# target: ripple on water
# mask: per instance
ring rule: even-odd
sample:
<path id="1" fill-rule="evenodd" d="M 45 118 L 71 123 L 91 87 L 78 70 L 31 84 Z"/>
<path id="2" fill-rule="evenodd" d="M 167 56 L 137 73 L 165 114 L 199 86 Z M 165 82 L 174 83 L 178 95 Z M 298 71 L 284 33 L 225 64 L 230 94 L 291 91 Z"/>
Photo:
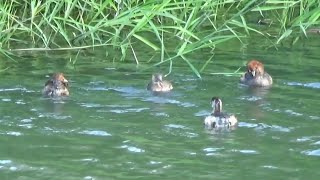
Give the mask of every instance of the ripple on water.
<path id="1" fill-rule="evenodd" d="M 29 91 L 27 89 L 23 87 L 24 88 L 0 88 L 0 92 L 4 92 L 13 91 Z"/>
<path id="2" fill-rule="evenodd" d="M 73 130 L 68 130 L 60 129 L 56 129 L 49 127 L 44 127 L 44 130 L 47 131 L 54 133 L 69 133 L 75 131 Z"/>
<path id="3" fill-rule="evenodd" d="M 258 154 L 260 153 L 254 150 L 244 149 L 242 150 L 231 150 L 234 152 L 239 152 L 243 154 Z"/>
<path id="4" fill-rule="evenodd" d="M 159 161 L 150 161 L 146 164 L 148 165 L 152 168 L 156 168 L 151 170 L 150 169 L 149 173 L 154 174 L 160 174 L 164 173 L 164 170 L 169 168 L 172 166 L 170 165 L 165 165 L 163 162 Z"/>
<path id="5" fill-rule="evenodd" d="M 85 159 L 81 159 L 80 161 L 85 162 L 98 162 L 99 160 L 95 158 L 83 158 Z"/>
<path id="6" fill-rule="evenodd" d="M 168 128 L 181 129 L 190 129 L 182 125 L 176 124 L 169 124 L 164 126 Z"/>
<path id="7" fill-rule="evenodd" d="M 317 150 L 310 150 L 302 151 L 303 154 L 310 156 L 320 156 L 320 149 L 315 149 Z"/>
<path id="8" fill-rule="evenodd" d="M 242 96 L 238 99 L 242 100 L 251 101 L 253 102 L 256 101 L 263 99 L 261 97 L 253 96 Z"/>
<path id="9" fill-rule="evenodd" d="M 262 168 L 273 169 L 278 169 L 278 167 L 270 165 L 265 165 L 261 167 L 264 167 Z"/>
<path id="10" fill-rule="evenodd" d="M 303 114 L 296 112 L 295 112 L 292 110 L 288 109 L 284 111 L 286 113 L 290 115 L 297 116 L 302 116 Z"/>
<path id="11" fill-rule="evenodd" d="M 208 156 L 211 156 L 220 155 L 219 151 L 225 149 L 223 148 L 217 148 L 207 147 L 209 148 L 204 148 L 203 150 L 206 154 L 204 155 Z"/>
<path id="12" fill-rule="evenodd" d="M 165 98 L 160 96 L 151 96 L 153 97 L 144 98 L 143 101 L 151 102 L 161 104 L 174 104 L 184 107 L 195 107 L 196 105 L 192 103 L 188 102 L 182 102 L 177 100 Z"/>
<path id="13" fill-rule="evenodd" d="M 49 119 L 53 118 L 51 119 L 63 120 L 72 118 L 72 116 L 68 115 L 60 115 L 56 113 L 41 113 L 37 116 L 40 118 L 51 118 Z"/>
<path id="14" fill-rule="evenodd" d="M 191 129 L 182 125 L 176 124 L 168 124 L 167 126 L 166 124 L 164 130 L 169 133 L 173 135 L 177 135 L 186 137 L 191 138 L 198 137 L 198 134 L 193 132 L 190 132 Z"/>
<path id="15" fill-rule="evenodd" d="M 313 145 L 319 145 L 320 143 L 320 141 L 318 140 L 320 137 L 320 136 L 303 136 L 305 137 L 297 138 L 298 139 L 291 141 L 293 142 L 297 142 L 301 143 L 305 142 L 309 142 Z"/>
<path id="16" fill-rule="evenodd" d="M 164 112 L 159 112 L 155 113 L 151 113 L 151 115 L 161 117 L 170 117 L 169 114 L 168 114 Z"/>
<path id="17" fill-rule="evenodd" d="M 32 118 L 28 119 L 23 119 L 19 122 L 23 123 L 18 125 L 18 126 L 23 127 L 29 129 L 31 129 L 33 127 L 32 120 L 35 118 Z"/>
<path id="18" fill-rule="evenodd" d="M 24 134 L 20 132 L 10 131 L 9 131 L 5 133 L 8 135 L 15 136 L 21 136 Z"/>
<path id="19" fill-rule="evenodd" d="M 149 164 L 152 165 L 162 164 L 162 162 L 158 161 L 150 161 Z"/>
<path id="20" fill-rule="evenodd" d="M 27 104 L 22 100 L 18 100 L 14 103 L 24 105 Z"/>
<path id="21" fill-rule="evenodd" d="M 243 122 L 239 122 L 238 126 L 240 127 L 255 128 L 256 130 L 260 130 L 269 129 L 273 131 L 286 132 L 292 132 L 290 131 L 295 128 L 292 127 L 289 127 L 289 128 L 276 125 L 268 125 L 264 123 L 253 123 Z"/>
<path id="22" fill-rule="evenodd" d="M 78 133 L 81 134 L 90 135 L 97 136 L 112 136 L 112 135 L 104 131 L 98 130 L 85 130 Z"/>
<path id="23" fill-rule="evenodd" d="M 22 136 L 23 134 L 24 133 L 13 131 L 8 131 L 6 132 L 0 132 L 0 134 L 3 134 L 13 136 Z"/>
<path id="24" fill-rule="evenodd" d="M 320 82 L 305 83 L 293 82 L 290 82 L 286 83 L 287 85 L 292 86 L 301 86 L 311 88 L 315 88 L 319 89 L 320 87 Z"/>
<path id="25" fill-rule="evenodd" d="M 258 127 L 258 124 L 254 123 L 243 122 L 239 122 L 238 125 L 239 127 L 243 127 L 252 128 Z"/>
<path id="26" fill-rule="evenodd" d="M 292 132 L 290 131 L 294 128 L 290 127 L 289 128 L 276 125 L 268 125 L 264 123 L 253 123 L 243 122 L 239 122 L 238 126 L 241 127 L 254 128 L 258 130 L 260 130 L 269 129 L 273 131 L 286 132 Z"/>
<path id="27" fill-rule="evenodd" d="M 119 87 L 115 88 L 110 88 L 113 90 L 117 92 L 119 92 L 126 96 L 133 97 L 131 96 L 138 97 L 139 97 L 145 93 L 145 90 L 138 89 L 131 87 Z"/>
<path id="28" fill-rule="evenodd" d="M 126 145 L 122 145 L 120 148 L 126 149 L 131 152 L 138 153 L 144 153 L 145 151 L 146 150 L 137 147 Z"/>
<path id="29" fill-rule="evenodd" d="M 23 171 L 30 170 L 28 171 L 39 170 L 43 170 L 46 168 L 40 167 L 34 167 L 22 164 L 19 164 L 15 163 L 11 160 L 0 160 L 0 169 L 4 170 L 15 171 Z"/>
<path id="30" fill-rule="evenodd" d="M 320 117 L 316 116 L 310 116 L 309 115 L 310 119 L 315 120 L 319 120 L 320 118 Z"/>
<path id="31" fill-rule="evenodd" d="M 104 107 L 104 106 L 100 104 L 90 103 L 80 103 L 80 106 L 88 108 L 99 108 Z"/>
<path id="32" fill-rule="evenodd" d="M 201 110 L 201 111 L 195 113 L 194 115 L 198 117 L 202 117 L 210 115 L 210 112 L 205 110 Z"/>
<path id="33" fill-rule="evenodd" d="M 103 86 L 104 87 L 100 86 L 97 86 L 99 87 L 90 87 L 86 88 L 86 90 L 91 91 L 108 91 L 111 89 Z"/>
<path id="34" fill-rule="evenodd" d="M 86 176 L 85 175 L 84 180 L 95 180 L 95 178 L 91 176 Z"/>
<path id="35" fill-rule="evenodd" d="M 109 112 L 118 113 L 116 114 L 129 113 L 136 113 L 144 111 L 149 109 L 151 108 L 128 108 L 126 109 L 115 109 L 109 110 Z"/>
<path id="36" fill-rule="evenodd" d="M 311 141 L 312 139 L 312 137 L 300 137 L 302 138 L 298 138 L 297 137 L 296 142 L 302 142 Z"/>

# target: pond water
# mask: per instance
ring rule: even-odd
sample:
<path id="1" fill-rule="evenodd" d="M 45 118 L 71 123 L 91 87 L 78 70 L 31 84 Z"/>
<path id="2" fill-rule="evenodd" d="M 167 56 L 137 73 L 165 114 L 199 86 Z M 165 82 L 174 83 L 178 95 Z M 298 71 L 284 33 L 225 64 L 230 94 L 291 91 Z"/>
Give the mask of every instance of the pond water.
<path id="1" fill-rule="evenodd" d="M 173 72 L 166 78 L 173 82 L 174 90 L 170 93 L 156 96 L 146 91 L 146 86 L 153 72 L 167 72 L 167 67 L 155 68 L 145 68 L 149 64 L 143 64 L 138 67 L 132 63 L 112 63 L 108 60 L 96 57 L 92 55 L 80 56 L 75 66 L 70 65 L 69 59 L 58 53 L 50 58 L 36 55 L 25 58 L 1 73 L 0 100 L 0 139 L 1 143 L 0 154 L 0 179 L 161 179 L 261 179 L 317 179 L 320 174 L 318 170 L 320 163 L 320 114 L 319 109 L 320 85 L 319 36 L 293 48 L 281 47 L 277 50 L 260 47 L 250 42 L 245 52 L 241 52 L 237 46 L 233 49 L 223 48 L 217 50 L 214 59 L 202 74 L 202 79 L 197 78 L 183 61 L 175 60 Z M 262 59 L 266 69 L 273 77 L 275 85 L 269 90 L 251 89 L 238 83 L 240 77 L 211 74 L 218 72 L 233 72 L 252 58 Z M 206 130 L 203 126 L 203 118 L 211 112 L 210 100 L 212 96 L 220 96 L 224 103 L 224 111 L 235 114 L 240 122 L 237 128 L 229 131 L 217 132 Z M 41 90 L 49 75 L 57 71 L 64 72 L 71 85 L 69 98 L 55 101 L 41 97 Z M 195 66 L 200 67 L 211 54 L 205 52 L 194 57 Z"/>

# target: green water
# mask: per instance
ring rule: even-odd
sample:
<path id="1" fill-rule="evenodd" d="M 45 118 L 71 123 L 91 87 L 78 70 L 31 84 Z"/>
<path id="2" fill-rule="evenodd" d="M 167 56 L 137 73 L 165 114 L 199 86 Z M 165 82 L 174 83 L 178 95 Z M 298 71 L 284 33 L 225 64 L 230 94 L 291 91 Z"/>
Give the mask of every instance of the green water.
<path id="1" fill-rule="evenodd" d="M 141 70 L 150 65 L 137 66 L 131 63 L 112 63 L 108 60 L 92 55 L 80 56 L 75 66 L 68 62 L 69 57 L 57 54 L 52 56 L 36 55 L 26 58 L 11 66 L 9 70 L 1 73 L 0 100 L 0 179 L 220 179 L 318 179 L 320 161 L 320 134 L 319 91 L 320 87 L 319 36 L 312 39 L 294 48 L 281 47 L 277 50 L 258 47 L 253 41 L 243 53 L 235 46 L 226 50 L 218 49 L 214 59 L 202 74 L 202 79 L 197 78 L 182 61 L 175 61 L 173 72 L 167 78 L 174 83 L 174 91 L 164 95 L 156 96 L 146 91 L 146 86 L 153 72 L 165 71 L 167 67 Z M 246 61 L 253 58 L 261 59 L 265 64 L 265 68 L 274 77 L 274 86 L 268 90 L 255 90 L 239 85 L 237 76 L 227 76 L 210 74 L 217 72 L 233 72 Z M 211 112 L 209 101 L 212 96 L 220 96 L 224 103 L 224 110 L 237 116 L 240 122 L 237 129 L 227 132 L 214 132 L 204 129 L 202 122 L 204 117 Z M 64 72 L 71 85 L 70 89 L 71 95 L 68 99 L 55 101 L 41 97 L 41 89 L 50 74 L 57 71 Z M 200 67 L 211 54 L 205 52 L 193 57 L 195 66 Z"/>

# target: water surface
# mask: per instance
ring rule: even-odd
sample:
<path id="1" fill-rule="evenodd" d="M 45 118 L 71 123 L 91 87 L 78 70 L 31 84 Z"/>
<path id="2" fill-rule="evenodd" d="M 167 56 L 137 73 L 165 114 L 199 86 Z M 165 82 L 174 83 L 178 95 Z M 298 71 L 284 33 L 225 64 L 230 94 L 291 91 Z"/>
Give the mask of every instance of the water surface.
<path id="1" fill-rule="evenodd" d="M 71 65 L 67 58 L 57 54 L 51 58 L 34 56 L 11 67 L 8 71 L 2 72 L 0 91 L 0 140 L 2 144 L 0 151 L 0 179 L 161 179 L 316 179 L 320 174 L 318 170 L 320 154 L 320 116 L 318 104 L 320 87 L 318 39 L 293 48 L 266 49 L 251 43 L 244 53 L 234 50 L 217 50 L 217 55 L 202 74 L 202 79 L 197 78 L 182 61 L 175 61 L 174 70 L 168 77 L 174 84 L 174 92 L 156 96 L 145 89 L 153 72 L 166 71 L 166 67 L 142 70 L 131 63 L 112 63 L 107 60 L 102 60 L 94 56 L 88 57 L 80 56 L 75 66 Z M 211 74 L 218 72 L 233 72 L 246 61 L 253 58 L 264 60 L 266 70 L 274 77 L 274 86 L 270 89 L 251 89 L 238 83 L 239 77 Z M 211 112 L 209 101 L 212 96 L 220 96 L 224 103 L 224 110 L 235 114 L 240 122 L 236 129 L 222 132 L 215 132 L 204 129 L 202 122 L 204 117 Z M 71 83 L 69 99 L 53 100 L 41 97 L 41 88 L 49 76 L 55 71 L 63 71 Z M 211 54 L 205 52 L 194 57 L 194 65 L 200 67 Z"/>

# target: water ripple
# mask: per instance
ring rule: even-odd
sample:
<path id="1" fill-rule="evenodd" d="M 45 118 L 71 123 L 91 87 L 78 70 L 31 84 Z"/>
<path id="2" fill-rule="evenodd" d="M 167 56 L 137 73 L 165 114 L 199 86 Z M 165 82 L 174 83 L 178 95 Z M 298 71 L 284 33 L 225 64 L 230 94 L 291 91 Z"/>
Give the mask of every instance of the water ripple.
<path id="1" fill-rule="evenodd" d="M 130 113 L 134 112 L 132 113 L 142 112 L 142 111 L 150 109 L 151 108 L 130 108 L 128 109 L 114 109 L 109 111 L 111 112 L 120 114 L 123 113 Z"/>
<path id="2" fill-rule="evenodd" d="M 201 110 L 201 111 L 195 113 L 194 115 L 198 117 L 202 117 L 210 115 L 210 112 L 209 112 L 205 110 Z"/>
<path id="3" fill-rule="evenodd" d="M 131 87 L 118 87 L 116 88 L 110 88 L 110 89 L 115 91 L 118 92 L 119 92 L 126 96 L 132 97 L 139 96 L 144 94 L 145 90 L 138 89 Z"/>
<path id="4" fill-rule="evenodd" d="M 112 135 L 104 131 L 94 130 L 89 131 L 91 130 L 85 130 L 78 133 L 81 134 L 91 135 L 98 136 L 110 136 Z"/>
<path id="5" fill-rule="evenodd" d="M 261 167 L 264 167 L 262 168 L 274 169 L 278 169 L 278 167 L 270 165 L 265 165 Z"/>
<path id="6" fill-rule="evenodd" d="M 25 105 L 27 103 L 23 102 L 23 100 L 18 100 L 14 103 L 19 104 Z"/>
<path id="7" fill-rule="evenodd" d="M 242 96 L 238 99 L 242 100 L 251 101 L 253 102 L 256 101 L 263 99 L 261 97 L 253 96 Z"/>
<path id="8" fill-rule="evenodd" d="M 100 104 L 90 103 L 81 103 L 80 106 L 88 108 L 100 108 L 104 106 Z"/>
<path id="9" fill-rule="evenodd" d="M 310 119 L 315 120 L 319 120 L 320 118 L 320 117 L 316 116 L 310 116 L 309 115 Z"/>
<path id="10" fill-rule="evenodd" d="M 286 132 L 290 132 L 292 128 L 288 128 L 276 125 L 269 125 L 262 123 L 257 124 L 260 125 L 256 128 L 260 129 L 264 129 L 269 128 L 274 131 Z"/>
<path id="11" fill-rule="evenodd" d="M 59 114 L 53 113 L 48 113 L 42 114 L 41 112 L 38 116 L 38 117 L 43 118 L 43 117 L 47 118 L 51 118 L 61 120 L 69 119 L 73 117 L 69 115 L 70 116 L 57 115 Z"/>
<path id="12" fill-rule="evenodd" d="M 320 141 L 319 141 L 315 139 L 319 139 L 320 137 L 318 136 L 303 136 L 305 137 L 298 138 L 292 142 L 310 142 L 314 145 L 316 145 L 320 144 Z"/>
<path id="13" fill-rule="evenodd" d="M 290 131 L 294 128 L 291 127 L 287 128 L 289 127 L 284 127 L 276 125 L 268 125 L 264 123 L 257 123 L 259 124 L 253 123 L 243 122 L 239 122 L 238 126 L 241 127 L 254 128 L 258 130 L 265 129 L 270 129 L 274 131 L 287 132 L 292 132 Z"/>
<path id="14" fill-rule="evenodd" d="M 141 153 L 145 152 L 145 150 L 132 146 L 124 145 L 123 144 L 120 148 L 126 149 L 131 152 L 137 153 Z"/>
<path id="15" fill-rule="evenodd" d="M 203 151 L 208 152 L 215 152 L 223 149 L 225 148 L 214 148 L 208 147 L 210 148 L 204 148 Z"/>
<path id="16" fill-rule="evenodd" d="M 149 164 L 152 165 L 161 164 L 163 162 L 157 161 L 150 161 Z"/>
<path id="17" fill-rule="evenodd" d="M 165 125 L 164 131 L 165 131 L 173 135 L 177 135 L 186 137 L 191 138 L 197 137 L 199 136 L 198 134 L 193 132 L 187 131 L 185 130 L 189 130 L 191 129 L 182 125 L 176 124 L 167 124 L 169 125 Z"/>
<path id="18" fill-rule="evenodd" d="M 14 91 L 29 91 L 25 88 L 0 88 L 0 92 Z"/>
<path id="19" fill-rule="evenodd" d="M 302 151 L 302 155 L 303 154 L 310 156 L 320 156 L 320 149 L 315 149 L 317 150 L 310 150 Z"/>
<path id="20" fill-rule="evenodd" d="M 98 162 L 99 160 L 95 158 L 83 158 L 85 159 L 81 159 L 80 161 L 87 162 Z"/>
<path id="21" fill-rule="evenodd" d="M 1 133 L 0 134 L 4 134 L 14 136 L 22 136 L 23 134 L 24 133 L 13 131 L 7 131 L 9 132 Z"/>
<path id="22" fill-rule="evenodd" d="M 176 124 L 169 124 L 164 126 L 168 128 L 181 129 L 190 129 L 182 125 Z"/>
<path id="23" fill-rule="evenodd" d="M 311 88 L 315 88 L 319 89 L 320 87 L 320 82 L 305 83 L 293 82 L 290 82 L 286 83 L 287 85 L 292 86 L 301 86 Z"/>
<path id="24" fill-rule="evenodd" d="M 0 160 L 0 164 L 3 165 L 12 163 L 12 161 L 10 160 Z"/>
<path id="25" fill-rule="evenodd" d="M 239 127 L 243 127 L 252 128 L 258 127 L 258 124 L 254 123 L 240 122 L 238 124 Z"/>
<path id="26" fill-rule="evenodd" d="M 204 155 L 208 156 L 212 156 L 221 155 L 217 152 L 219 151 L 223 149 L 224 148 L 214 148 L 208 147 L 210 148 L 204 148 L 203 151 L 207 153 Z"/>
<path id="27" fill-rule="evenodd" d="M 110 89 L 111 88 L 103 87 L 90 87 L 86 88 L 86 90 L 91 91 L 109 91 Z"/>
<path id="28" fill-rule="evenodd" d="M 151 113 L 151 115 L 158 116 L 166 117 L 170 117 L 169 114 L 168 114 L 164 112 L 158 112 L 156 113 Z"/>
<path id="29" fill-rule="evenodd" d="M 95 180 L 95 178 L 91 176 L 86 176 L 85 175 L 84 180 Z"/>
<path id="30" fill-rule="evenodd" d="M 144 101 L 152 102 L 162 104 L 176 104 L 183 107 L 196 107 L 196 105 L 192 103 L 188 102 L 182 102 L 177 100 L 171 99 L 155 96 L 151 97 L 149 97 L 144 99 Z"/>
<path id="31" fill-rule="evenodd" d="M 0 169 L 6 169 L 12 171 L 18 171 L 35 170 L 42 170 L 46 169 L 42 167 L 36 168 L 37 167 L 28 166 L 23 164 L 19 164 L 15 163 L 11 160 L 0 160 Z"/>
<path id="32" fill-rule="evenodd" d="M 243 150 L 231 150 L 234 152 L 239 152 L 245 154 L 258 154 L 260 153 L 254 150 L 251 150 L 245 149 Z"/>
<path id="33" fill-rule="evenodd" d="M 284 112 L 294 116 L 302 116 L 303 114 L 296 112 L 295 112 L 292 110 L 288 109 L 284 111 Z"/>

